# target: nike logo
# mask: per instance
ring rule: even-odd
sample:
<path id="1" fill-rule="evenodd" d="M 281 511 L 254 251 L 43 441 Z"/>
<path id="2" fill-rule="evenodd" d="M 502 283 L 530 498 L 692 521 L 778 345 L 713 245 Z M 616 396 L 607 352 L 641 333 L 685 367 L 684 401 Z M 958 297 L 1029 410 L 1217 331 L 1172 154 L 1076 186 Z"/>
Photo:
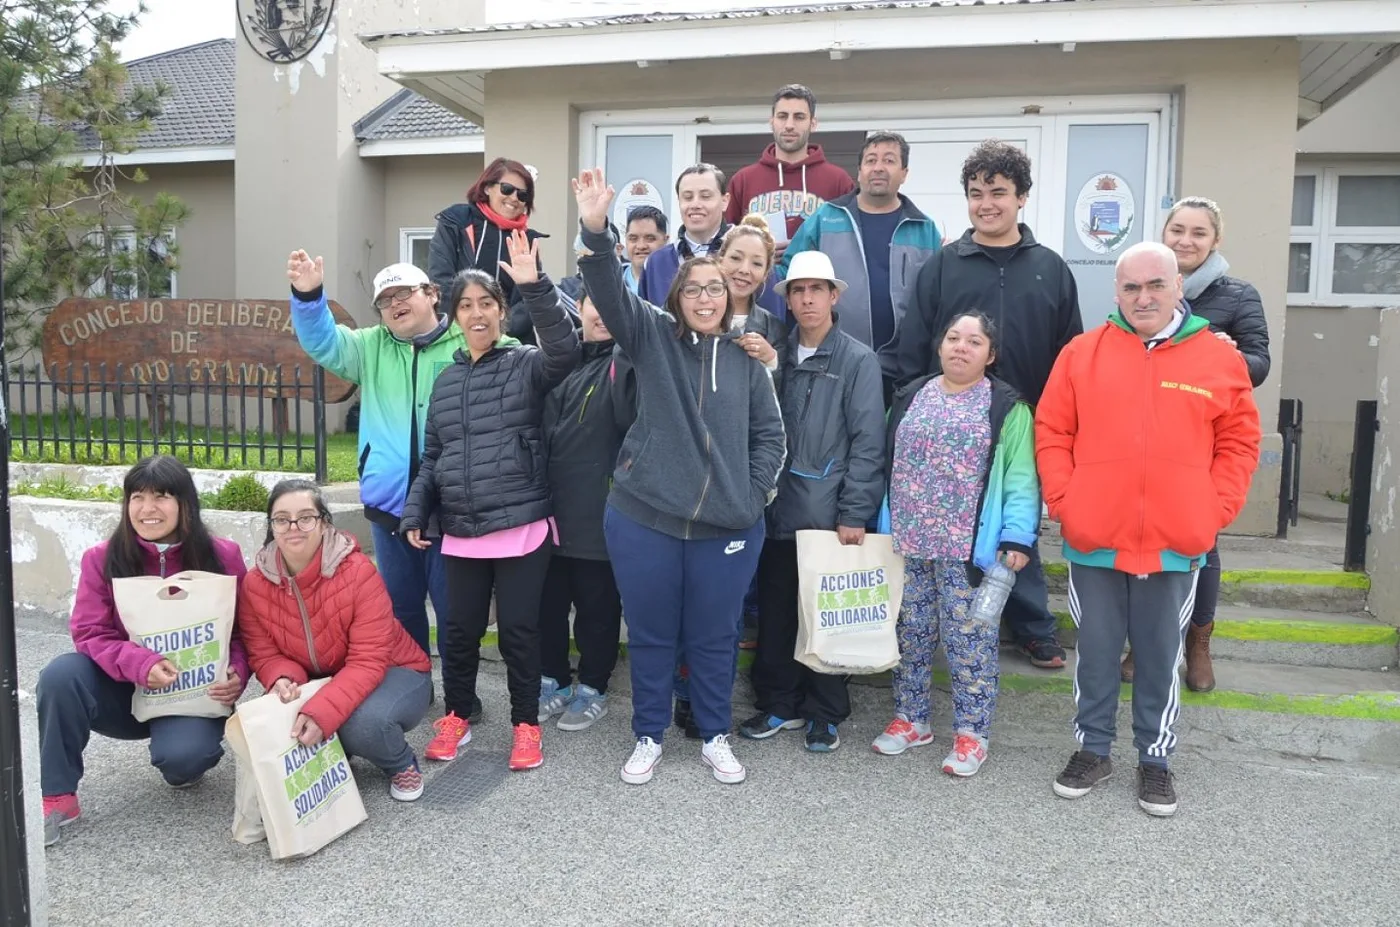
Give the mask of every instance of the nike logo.
<path id="1" fill-rule="evenodd" d="M 724 550 L 724 554 L 729 555 L 739 552 L 745 549 L 746 545 L 746 541 L 730 541 Z"/>

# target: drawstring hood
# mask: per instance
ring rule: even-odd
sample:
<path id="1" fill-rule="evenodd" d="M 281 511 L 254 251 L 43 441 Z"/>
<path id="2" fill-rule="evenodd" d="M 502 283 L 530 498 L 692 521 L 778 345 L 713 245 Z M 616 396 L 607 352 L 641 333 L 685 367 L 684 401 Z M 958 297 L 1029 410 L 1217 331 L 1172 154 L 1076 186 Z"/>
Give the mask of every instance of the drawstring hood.
<path id="1" fill-rule="evenodd" d="M 819 146 L 809 146 L 809 156 L 808 160 L 801 161 L 801 187 L 804 200 L 808 194 L 807 179 L 807 171 L 808 163 L 825 161 L 824 157 Z M 778 186 L 780 190 L 784 187 L 784 162 L 775 158 L 778 175 Z M 817 149 L 815 155 L 810 153 L 813 149 Z"/>

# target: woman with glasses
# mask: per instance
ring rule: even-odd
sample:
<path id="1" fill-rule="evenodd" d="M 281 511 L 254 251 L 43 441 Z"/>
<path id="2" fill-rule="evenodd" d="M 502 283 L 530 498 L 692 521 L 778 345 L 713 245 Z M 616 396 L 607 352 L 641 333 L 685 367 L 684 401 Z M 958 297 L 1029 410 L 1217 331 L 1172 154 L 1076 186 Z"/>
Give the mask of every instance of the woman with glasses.
<path id="1" fill-rule="evenodd" d="M 782 420 L 771 378 L 760 361 L 750 356 L 730 329 L 735 304 L 721 267 L 713 256 L 691 257 L 679 266 L 662 309 L 645 302 L 624 284 L 606 219 L 615 194 L 598 168 L 581 174 L 574 184 L 586 254 L 578 261 L 585 286 L 604 323 L 633 365 L 637 384 L 638 418 L 623 440 L 604 517 L 604 533 L 627 620 L 633 703 L 634 750 L 620 772 L 624 783 L 649 782 L 661 757 L 662 736 L 671 719 L 673 674 L 679 648 L 686 654 L 693 719 L 703 742 L 701 760 L 721 783 L 738 783 L 747 775 L 729 745 L 738 615 L 764 540 L 764 509 L 773 497 L 785 450 Z"/>
<path id="2" fill-rule="evenodd" d="M 309 481 L 296 479 L 280 481 L 269 494 L 267 539 L 240 588 L 239 620 L 253 670 L 266 690 L 288 703 L 299 696 L 299 686 L 327 676 L 332 680 L 305 703 L 294 723 L 292 737 L 311 747 L 338 733 L 347 754 L 361 757 L 383 770 L 389 781 L 389 796 L 398 801 L 416 801 L 422 794 L 423 784 L 416 757 L 404 738 L 426 715 L 432 692 L 431 663 L 395 618 L 387 590 L 372 561 L 360 551 L 354 536 L 336 529 L 320 491 Z"/>
<path id="3" fill-rule="evenodd" d="M 514 231 L 523 231 L 531 241 L 545 235 L 527 227 L 535 202 L 535 179 L 533 170 L 517 161 L 501 157 L 491 162 L 466 194 L 467 202 L 450 206 L 437 215 L 435 235 L 430 244 L 428 273 L 433 281 L 445 294 L 460 271 L 474 268 L 482 271 L 497 281 L 504 292 L 508 308 L 521 303 L 513 280 L 500 266 L 509 262 L 506 241 Z M 534 344 L 528 313 L 522 310 L 511 313 L 507 330 L 510 335 Z"/>

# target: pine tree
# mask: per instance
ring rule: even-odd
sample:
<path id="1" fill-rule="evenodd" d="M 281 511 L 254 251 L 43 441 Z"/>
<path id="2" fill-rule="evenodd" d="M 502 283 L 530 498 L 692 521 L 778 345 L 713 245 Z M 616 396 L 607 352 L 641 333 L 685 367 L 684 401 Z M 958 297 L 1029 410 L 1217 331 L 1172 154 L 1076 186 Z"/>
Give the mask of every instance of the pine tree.
<path id="1" fill-rule="evenodd" d="M 177 255 L 171 232 L 188 216 L 179 199 L 158 191 L 147 203 L 120 191 L 119 182 L 146 183 L 145 172 L 120 166 L 116 156 L 132 152 L 171 90 L 166 85 L 133 86 L 114 46 L 131 31 L 144 7 L 127 16 L 107 12 L 107 0 L 0 0 L 0 182 L 3 186 L 3 233 L 5 348 L 7 361 L 37 364 L 40 328 L 48 312 L 65 296 L 106 295 L 134 298 L 166 295 Z M 84 168 L 79 153 L 93 156 L 94 164 Z"/>

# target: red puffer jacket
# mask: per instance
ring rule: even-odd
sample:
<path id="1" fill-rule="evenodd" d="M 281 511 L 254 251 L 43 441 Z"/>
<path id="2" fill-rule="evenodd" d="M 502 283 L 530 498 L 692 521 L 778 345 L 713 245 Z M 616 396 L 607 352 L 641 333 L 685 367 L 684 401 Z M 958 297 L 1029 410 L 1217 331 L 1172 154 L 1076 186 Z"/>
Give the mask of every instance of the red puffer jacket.
<path id="1" fill-rule="evenodd" d="M 246 575 L 240 588 L 239 621 L 252 670 L 267 689 L 283 676 L 300 685 L 317 678 L 332 677 L 332 681 L 307 702 L 303 710 L 329 738 L 382 681 L 388 668 L 398 666 L 424 672 L 432 669 L 428 658 L 395 618 L 387 590 L 373 563 L 360 551 L 354 537 L 329 527 L 315 559 L 294 578 L 288 577 L 275 543 L 269 544 L 255 556 L 255 568 Z"/>

